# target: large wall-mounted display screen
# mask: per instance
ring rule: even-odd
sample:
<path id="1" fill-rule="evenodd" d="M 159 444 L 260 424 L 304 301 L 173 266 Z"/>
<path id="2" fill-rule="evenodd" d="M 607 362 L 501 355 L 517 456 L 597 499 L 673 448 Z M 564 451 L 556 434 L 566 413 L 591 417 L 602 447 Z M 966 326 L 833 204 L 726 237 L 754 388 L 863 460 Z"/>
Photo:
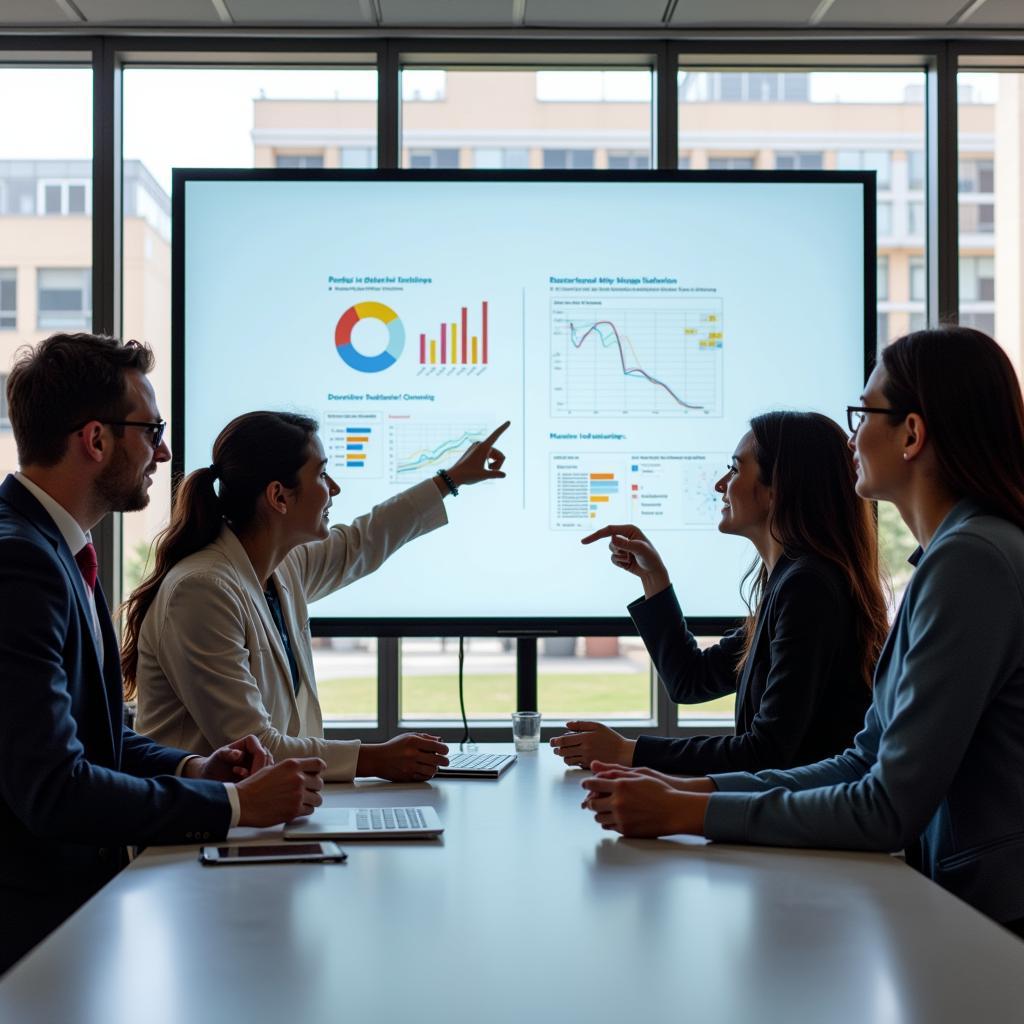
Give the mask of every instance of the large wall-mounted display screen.
<path id="1" fill-rule="evenodd" d="M 331 520 L 348 520 L 451 463 L 505 418 L 506 480 L 473 486 L 446 503 L 451 525 L 408 545 L 373 575 L 315 604 L 313 616 L 333 619 L 340 632 L 382 628 L 384 620 L 514 621 L 542 627 L 579 619 L 622 620 L 639 584 L 609 564 L 605 545 L 582 547 L 580 537 L 608 523 L 634 523 L 648 533 L 667 561 L 688 617 L 742 615 L 738 583 L 754 552 L 748 541 L 718 534 L 721 498 L 713 489 L 753 414 L 776 408 L 816 409 L 840 421 L 863 387 L 866 351 L 873 350 L 873 182 L 867 174 L 712 173 L 577 175 L 176 171 L 174 190 L 175 460 L 185 472 L 210 462 L 212 440 L 232 416 L 256 408 L 299 411 L 316 417 L 339 494 Z"/>

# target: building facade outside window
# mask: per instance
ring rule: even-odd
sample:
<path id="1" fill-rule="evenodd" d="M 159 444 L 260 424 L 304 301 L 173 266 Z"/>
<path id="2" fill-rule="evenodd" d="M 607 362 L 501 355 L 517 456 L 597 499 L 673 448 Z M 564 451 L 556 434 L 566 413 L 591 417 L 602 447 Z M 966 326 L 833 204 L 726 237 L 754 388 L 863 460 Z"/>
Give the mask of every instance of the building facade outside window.
<path id="1" fill-rule="evenodd" d="M 608 170 L 650 170 L 651 163 L 650 154 L 645 151 L 609 151 L 607 155 Z"/>

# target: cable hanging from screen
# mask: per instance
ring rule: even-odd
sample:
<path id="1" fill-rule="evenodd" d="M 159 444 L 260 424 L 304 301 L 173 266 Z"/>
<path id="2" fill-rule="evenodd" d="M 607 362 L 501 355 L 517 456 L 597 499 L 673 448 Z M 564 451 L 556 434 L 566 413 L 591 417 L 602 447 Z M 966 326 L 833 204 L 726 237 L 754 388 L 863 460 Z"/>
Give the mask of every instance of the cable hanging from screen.
<path id="1" fill-rule="evenodd" d="M 459 703 L 464 730 L 462 739 L 460 743 L 460 751 L 468 742 L 471 746 L 475 746 L 471 736 L 465 708 L 464 693 L 464 637 L 460 636 L 458 654 L 458 683 Z"/>

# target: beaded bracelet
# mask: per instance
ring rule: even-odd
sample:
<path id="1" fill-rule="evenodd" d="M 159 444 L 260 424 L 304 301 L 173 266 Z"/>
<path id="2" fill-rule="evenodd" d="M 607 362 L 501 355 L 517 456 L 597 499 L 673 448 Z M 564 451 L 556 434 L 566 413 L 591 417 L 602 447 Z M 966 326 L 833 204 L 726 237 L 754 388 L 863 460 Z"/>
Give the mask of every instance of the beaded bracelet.
<path id="1" fill-rule="evenodd" d="M 452 496 L 457 496 L 459 492 L 457 487 L 448 472 L 443 469 L 439 469 L 436 475 L 441 478 Z"/>

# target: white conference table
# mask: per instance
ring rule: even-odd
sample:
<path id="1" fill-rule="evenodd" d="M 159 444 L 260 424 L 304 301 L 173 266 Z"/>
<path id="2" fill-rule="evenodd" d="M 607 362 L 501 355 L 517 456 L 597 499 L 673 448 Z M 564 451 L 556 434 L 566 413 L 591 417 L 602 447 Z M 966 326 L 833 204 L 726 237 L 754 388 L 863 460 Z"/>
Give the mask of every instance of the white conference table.
<path id="1" fill-rule="evenodd" d="M 1022 1019 L 1024 944 L 893 857 L 706 844 L 703 840 L 625 840 L 602 830 L 580 806 L 582 772 L 568 769 L 543 745 L 496 781 L 445 779 L 417 786 L 366 782 L 328 787 L 327 804 L 433 804 L 447 830 L 439 841 L 349 842 L 347 864 L 201 867 L 195 847 L 151 848 L 11 971 L 0 985 L 0 1020 L 21 1024 L 263 1022 L 314 1024 L 321 1022 L 605 1022 L 677 1020 L 763 1024 L 1006 1021 Z M 271 838 L 280 830 L 235 830 L 239 838 Z"/>

